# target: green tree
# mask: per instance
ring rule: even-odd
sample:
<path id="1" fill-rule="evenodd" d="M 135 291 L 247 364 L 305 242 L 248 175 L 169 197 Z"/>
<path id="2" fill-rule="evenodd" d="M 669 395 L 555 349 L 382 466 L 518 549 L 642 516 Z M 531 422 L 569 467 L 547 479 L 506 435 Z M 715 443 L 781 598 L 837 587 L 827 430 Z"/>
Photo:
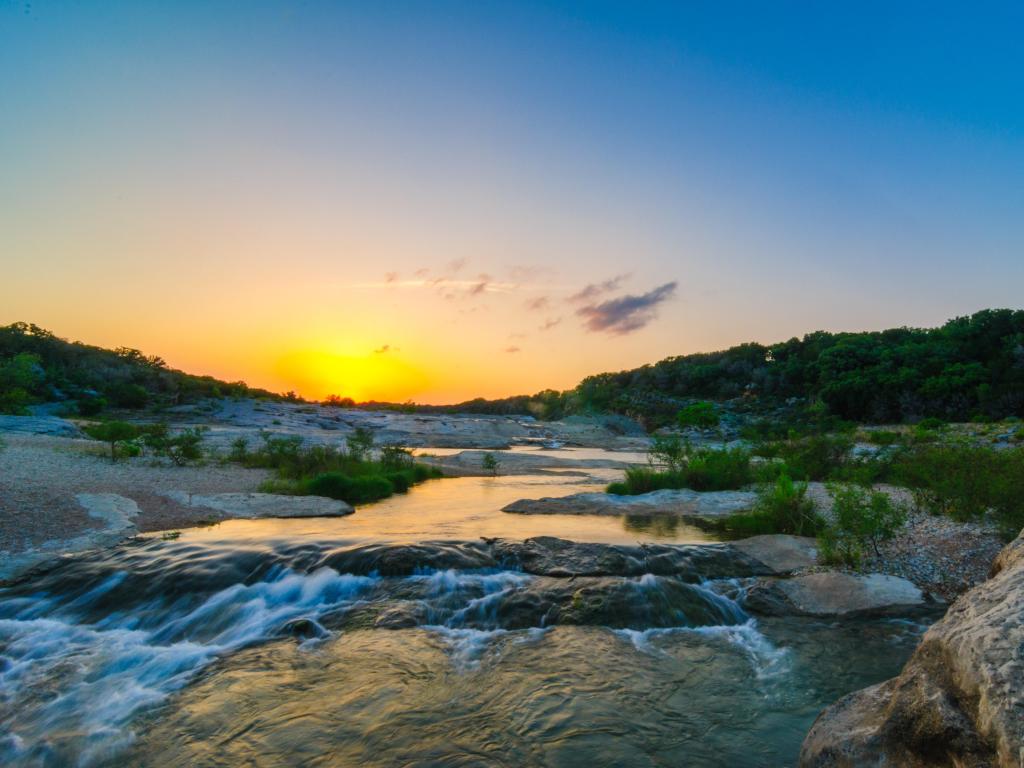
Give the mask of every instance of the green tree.
<path id="1" fill-rule="evenodd" d="M 906 521 L 906 511 L 903 505 L 894 502 L 886 493 L 848 484 L 833 484 L 828 489 L 833 501 L 832 522 L 820 531 L 818 537 L 821 559 L 825 562 L 841 562 L 854 567 L 858 566 L 864 551 L 870 544 L 876 555 L 880 555 L 879 543 L 893 538 Z"/>
<path id="2" fill-rule="evenodd" d="M 139 431 L 135 425 L 121 421 L 109 421 L 85 427 L 85 433 L 94 439 L 110 444 L 111 463 L 115 462 L 117 457 L 117 447 L 138 437 Z"/>

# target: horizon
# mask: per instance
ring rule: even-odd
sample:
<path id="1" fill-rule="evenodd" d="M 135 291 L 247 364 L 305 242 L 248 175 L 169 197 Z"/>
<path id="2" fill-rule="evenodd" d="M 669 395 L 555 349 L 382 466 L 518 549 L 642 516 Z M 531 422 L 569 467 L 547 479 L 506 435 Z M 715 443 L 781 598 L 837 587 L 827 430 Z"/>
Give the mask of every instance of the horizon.
<path id="1" fill-rule="evenodd" d="M 70 340 L 155 353 L 180 370 L 304 396 L 435 404 L 570 389 L 586 376 L 752 341 L 768 344 L 813 332 L 936 326 L 985 307 L 1020 307 L 1024 237 L 1024 103 L 1008 97 L 1024 86 L 1013 37 L 1024 11 L 1008 3 L 980 18 L 964 10 L 912 5 L 877 12 L 780 6 L 758 11 L 598 4 L 575 10 L 557 4 L 396 6 L 220 3 L 198 7 L 119 2 L 83 7 L 64 3 L 0 4 L 0 160 L 6 171 L 0 194 L 0 324 L 29 321 Z"/>

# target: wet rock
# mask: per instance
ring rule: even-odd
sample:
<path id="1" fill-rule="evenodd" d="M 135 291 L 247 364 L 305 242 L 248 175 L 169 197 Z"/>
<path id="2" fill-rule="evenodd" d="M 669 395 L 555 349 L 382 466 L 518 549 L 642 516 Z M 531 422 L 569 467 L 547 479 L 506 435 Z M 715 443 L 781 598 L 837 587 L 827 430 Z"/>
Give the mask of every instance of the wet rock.
<path id="1" fill-rule="evenodd" d="M 615 545 L 574 542 L 553 537 L 534 537 L 521 542 L 498 540 L 493 545 L 495 557 L 501 563 L 514 565 L 531 574 L 563 577 L 574 576 L 639 576 L 648 574 L 676 576 L 688 581 L 698 581 L 704 579 L 764 575 L 772 573 L 771 569 L 733 546 L 726 544 L 692 545 Z"/>
<path id="2" fill-rule="evenodd" d="M 1024 543 L 1020 537 L 999 558 L 992 578 L 961 596 L 944 617 L 930 628 L 901 674 L 890 681 L 847 696 L 824 711 L 810 730 L 801 750 L 800 765 L 806 768 L 832 766 L 955 766 L 963 768 L 1024 766 Z"/>
<path id="3" fill-rule="evenodd" d="M 579 459 L 553 456 L 541 451 L 527 453 L 504 452 L 496 456 L 499 462 L 498 473 L 502 475 L 521 475 L 548 474 L 555 470 L 564 475 L 566 471 L 577 470 L 582 474 L 591 469 L 625 469 L 633 465 L 628 461 L 614 459 Z M 436 466 L 449 476 L 490 476 L 494 471 L 484 467 L 484 458 L 489 452 L 478 450 L 466 450 L 455 454 L 437 457 L 422 457 L 417 460 Z"/>
<path id="4" fill-rule="evenodd" d="M 371 544 L 342 549 L 329 553 L 319 561 L 318 566 L 326 565 L 342 573 L 366 574 L 377 573 L 383 576 L 407 576 L 419 571 L 452 569 L 461 570 L 496 568 L 499 564 L 491 552 L 491 547 L 483 542 L 424 542 L 415 544 Z"/>
<path id="5" fill-rule="evenodd" d="M 547 497 L 536 499 L 522 499 L 505 506 L 502 511 L 519 514 L 627 515 L 676 515 L 682 517 L 716 519 L 751 509 L 756 499 L 756 493 L 740 491 L 699 492 L 689 489 L 666 489 L 638 495 L 622 495 L 602 493 L 583 493 L 560 497 Z"/>
<path id="6" fill-rule="evenodd" d="M 281 627 L 280 634 L 291 636 L 303 639 L 323 638 L 329 635 L 328 631 L 314 619 L 306 618 L 297 618 L 287 622 Z"/>
<path id="7" fill-rule="evenodd" d="M 924 609 L 928 604 L 923 593 L 912 583 L 902 578 L 880 574 L 855 575 L 831 571 L 807 574 L 787 579 L 763 579 L 749 589 L 745 604 L 750 609 L 766 615 L 796 615 L 826 617 L 851 616 L 906 615 L 908 611 Z"/>

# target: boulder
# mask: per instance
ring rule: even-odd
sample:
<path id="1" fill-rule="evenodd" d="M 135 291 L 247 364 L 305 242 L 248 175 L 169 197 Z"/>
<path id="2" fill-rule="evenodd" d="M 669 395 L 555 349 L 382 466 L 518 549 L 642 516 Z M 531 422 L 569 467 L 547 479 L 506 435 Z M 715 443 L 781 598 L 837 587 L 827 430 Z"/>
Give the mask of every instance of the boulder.
<path id="1" fill-rule="evenodd" d="M 764 579 L 754 584 L 748 591 L 746 604 L 751 610 L 768 615 L 794 615 L 824 617 L 883 615 L 906 615 L 908 611 L 926 608 L 928 604 L 924 595 L 914 584 L 903 578 L 881 574 L 854 575 L 840 572 L 829 571 L 802 575 L 786 579 Z"/>
<path id="2" fill-rule="evenodd" d="M 50 415 L 17 416 L 11 415 L 0 415 L 0 432 L 7 432 L 33 434 L 63 437 L 83 437 L 80 429 L 72 422 L 65 419 Z"/>
<path id="3" fill-rule="evenodd" d="M 846 697 L 822 712 L 803 743 L 799 764 L 804 768 L 851 766 L 935 766 L 1020 768 L 1024 763 L 1024 542 L 1020 537 L 998 557 L 992 578 L 961 596 L 944 617 L 928 630 L 899 677 Z"/>
<path id="4" fill-rule="evenodd" d="M 779 576 L 798 570 L 812 567 L 817 564 L 817 544 L 814 538 L 780 534 L 769 534 L 751 537 L 733 542 L 733 546 L 762 563 Z"/>
<path id="5" fill-rule="evenodd" d="M 349 515 L 355 511 L 347 502 L 316 496 L 297 496 L 263 493 L 240 493 L 194 494 L 183 491 L 166 491 L 162 495 L 182 505 L 192 507 L 198 506 L 214 510 L 233 518 L 251 518 L 328 517 Z"/>
<path id="6" fill-rule="evenodd" d="M 560 497 L 545 497 L 537 499 L 520 499 L 504 507 L 502 511 L 517 514 L 626 515 L 671 515 L 694 518 L 717 519 L 750 509 L 756 501 L 756 493 L 741 491 L 700 492 L 689 489 L 665 489 L 637 495 L 622 495 L 602 493 L 583 493 Z"/>

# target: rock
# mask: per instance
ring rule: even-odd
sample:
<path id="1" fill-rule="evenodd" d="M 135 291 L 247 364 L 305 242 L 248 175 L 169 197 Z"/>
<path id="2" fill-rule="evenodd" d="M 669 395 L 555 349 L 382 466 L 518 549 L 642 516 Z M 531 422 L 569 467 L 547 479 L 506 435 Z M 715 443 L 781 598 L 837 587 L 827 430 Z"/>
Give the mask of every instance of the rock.
<path id="1" fill-rule="evenodd" d="M 52 415 L 24 416 L 0 415 L 0 431 L 66 437 L 83 437 L 80 430 L 73 422 Z"/>
<path id="2" fill-rule="evenodd" d="M 804 537 L 782 534 L 769 534 L 756 536 L 732 542 L 733 546 L 762 563 L 776 574 L 781 575 L 794 571 L 815 566 L 817 562 L 817 544 L 814 538 Z"/>
<path id="3" fill-rule="evenodd" d="M 898 577 L 881 574 L 855 575 L 832 571 L 807 574 L 787 579 L 768 579 L 760 581 L 749 589 L 745 603 L 751 610 L 770 615 L 798 615 L 824 617 L 907 614 L 906 612 L 927 607 L 924 594 L 913 583 Z"/>
<path id="4" fill-rule="evenodd" d="M 103 521 L 105 525 L 100 530 L 89 531 L 71 538 L 50 540 L 35 548 L 13 553 L 5 551 L 0 553 L 0 584 L 13 581 L 34 570 L 48 566 L 58 561 L 64 556 L 113 546 L 135 535 L 137 531 L 134 522 L 140 511 L 134 500 L 112 493 L 90 494 L 77 494 L 76 499 L 91 517 Z"/>
<path id="5" fill-rule="evenodd" d="M 770 569 L 741 551 L 727 544 L 689 545 L 663 545 L 653 544 L 633 546 L 574 542 L 553 537 L 541 536 L 518 542 L 499 540 L 493 544 L 494 558 L 504 564 L 514 564 L 528 574 L 564 577 L 569 576 L 640 576 L 647 574 L 675 576 L 693 582 L 714 578 L 745 577 L 770 574 Z"/>
<path id="6" fill-rule="evenodd" d="M 901 675 L 880 685 L 847 696 L 824 711 L 811 728 L 801 750 L 800 765 L 806 768 L 833 766 L 947 766 L 961 768 L 1024 766 L 1024 542 L 1020 537 L 1002 553 L 993 569 L 993 577 L 961 596 L 944 617 L 928 630 Z"/>
<path id="7" fill-rule="evenodd" d="M 301 639 L 310 639 L 327 637 L 330 633 L 318 622 L 314 619 L 304 617 L 291 620 L 285 623 L 280 629 L 279 634 L 293 637 Z"/>
<path id="8" fill-rule="evenodd" d="M 160 494 L 184 506 L 210 508 L 232 518 L 257 518 L 328 517 L 349 515 L 355 511 L 347 502 L 316 496 L 297 496 L 262 493 L 224 493 L 204 495 L 190 493 L 183 491 L 168 491 Z"/>
<path id="9" fill-rule="evenodd" d="M 505 452 L 494 455 L 498 462 L 498 473 L 502 475 L 549 474 L 556 470 L 558 474 L 566 474 L 565 470 L 577 470 L 579 474 L 586 474 L 586 470 L 595 469 L 625 469 L 633 465 L 630 461 L 611 459 L 578 459 L 554 456 L 542 451 L 525 453 Z M 485 469 L 483 465 L 487 451 L 473 450 L 466 450 L 451 455 L 434 457 L 418 457 L 419 461 L 438 467 L 446 474 L 454 476 L 490 476 L 494 470 Z"/>
<path id="10" fill-rule="evenodd" d="M 632 515 L 673 515 L 684 517 L 715 519 L 750 509 L 756 500 L 756 493 L 740 491 L 699 492 L 689 489 L 666 489 L 637 495 L 622 495 L 602 493 L 583 493 L 560 497 L 546 497 L 538 499 L 520 499 L 504 507 L 502 511 L 517 514 Z"/>

